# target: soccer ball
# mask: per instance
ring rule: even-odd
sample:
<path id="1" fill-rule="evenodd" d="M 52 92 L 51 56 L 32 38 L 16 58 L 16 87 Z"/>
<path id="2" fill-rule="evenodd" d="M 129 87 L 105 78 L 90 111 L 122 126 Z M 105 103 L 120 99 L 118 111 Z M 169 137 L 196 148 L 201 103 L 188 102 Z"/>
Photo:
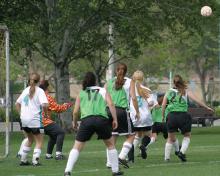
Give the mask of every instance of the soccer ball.
<path id="1" fill-rule="evenodd" d="M 203 6 L 201 9 L 201 15 L 204 16 L 210 16 L 212 14 L 212 10 L 211 7 L 207 6 Z"/>

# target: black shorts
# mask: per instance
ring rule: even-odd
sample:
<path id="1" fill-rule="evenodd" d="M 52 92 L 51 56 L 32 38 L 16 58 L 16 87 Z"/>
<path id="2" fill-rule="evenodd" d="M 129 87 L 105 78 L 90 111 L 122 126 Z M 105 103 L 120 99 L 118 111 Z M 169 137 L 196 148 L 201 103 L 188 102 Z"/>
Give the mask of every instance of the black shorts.
<path id="1" fill-rule="evenodd" d="M 91 116 L 87 117 L 81 121 L 79 129 L 76 136 L 76 140 L 82 142 L 84 142 L 90 140 L 90 139 L 95 132 L 98 136 L 98 139 L 102 139 L 105 140 L 111 138 L 112 134 L 112 127 L 109 122 L 109 119 L 103 118 L 105 117 L 95 116 Z"/>
<path id="2" fill-rule="evenodd" d="M 114 130 L 113 130 L 112 134 L 115 135 L 125 135 L 134 134 L 134 127 L 128 112 L 127 112 L 125 108 L 116 107 L 116 112 L 118 123 L 118 128 Z M 107 112 L 110 120 L 111 118 L 112 120 L 112 116 L 109 110 L 107 110 Z"/>
<path id="3" fill-rule="evenodd" d="M 23 130 L 27 133 L 31 133 L 35 135 L 39 134 L 43 134 L 44 133 L 44 129 L 42 128 L 32 128 L 26 127 L 22 127 L 22 131 Z"/>
<path id="4" fill-rule="evenodd" d="M 152 133 L 158 133 L 156 134 L 163 133 L 163 136 L 166 140 L 168 136 L 167 124 L 164 122 L 155 122 L 152 127 Z"/>
<path id="5" fill-rule="evenodd" d="M 183 134 L 184 134 L 188 132 L 191 132 L 191 128 L 192 120 L 191 115 L 186 112 L 170 112 L 167 116 L 167 124 L 168 132 L 170 133 L 177 132 L 179 128 L 181 132 Z"/>
<path id="6" fill-rule="evenodd" d="M 134 127 L 134 131 L 136 132 L 143 131 L 151 131 L 152 127 L 153 126 L 149 126 L 145 127 Z"/>

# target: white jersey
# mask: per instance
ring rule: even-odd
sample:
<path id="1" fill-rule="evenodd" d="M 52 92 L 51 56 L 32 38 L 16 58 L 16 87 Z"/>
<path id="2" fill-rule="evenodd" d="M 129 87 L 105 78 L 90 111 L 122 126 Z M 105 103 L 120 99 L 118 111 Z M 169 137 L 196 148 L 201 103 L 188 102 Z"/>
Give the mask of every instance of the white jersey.
<path id="1" fill-rule="evenodd" d="M 25 89 L 24 89 L 22 93 L 17 100 L 16 103 L 18 103 L 21 105 L 21 109 L 20 116 L 22 124 L 22 127 L 37 128 L 43 127 L 42 120 L 42 104 L 48 104 L 48 101 L 44 91 L 40 88 L 36 86 L 34 95 L 32 99 L 29 98 L 29 94 L 30 86 Z"/>
<path id="2" fill-rule="evenodd" d="M 150 94 L 150 96 L 147 100 L 139 96 L 136 86 L 135 85 L 135 90 L 136 96 L 138 103 L 139 111 L 140 115 L 140 119 L 138 121 L 135 117 L 136 115 L 136 111 L 133 105 L 133 103 L 131 99 L 130 102 L 130 116 L 133 123 L 134 127 L 145 127 L 152 126 L 153 123 L 151 114 L 149 105 L 151 105 L 151 106 L 156 104 L 155 99 L 153 95 L 154 94 Z M 141 86 L 142 88 L 150 90 L 142 85 Z"/>

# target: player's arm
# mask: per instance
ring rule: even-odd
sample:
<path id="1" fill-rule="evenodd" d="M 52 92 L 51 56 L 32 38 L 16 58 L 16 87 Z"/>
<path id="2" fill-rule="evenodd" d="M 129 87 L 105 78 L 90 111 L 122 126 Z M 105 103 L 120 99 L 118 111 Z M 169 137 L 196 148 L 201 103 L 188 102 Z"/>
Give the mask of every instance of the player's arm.
<path id="1" fill-rule="evenodd" d="M 111 113 L 113 121 L 112 120 L 112 125 L 113 129 L 116 129 L 118 127 L 118 123 L 117 119 L 116 110 L 113 102 L 109 93 L 106 91 L 106 96 L 105 94 L 106 102 L 107 104 Z"/>
<path id="2" fill-rule="evenodd" d="M 197 103 L 201 106 L 213 112 L 214 112 L 214 110 L 208 106 L 203 102 L 200 100 L 199 99 L 199 98 L 194 95 L 191 91 L 187 91 L 187 94 L 189 98 Z"/>
<path id="3" fill-rule="evenodd" d="M 72 106 L 72 103 L 67 103 L 61 104 L 61 105 L 57 103 L 55 99 L 49 95 L 47 95 L 48 100 L 49 104 L 49 108 L 50 110 L 55 112 L 60 113 L 65 111 Z"/>
<path id="4" fill-rule="evenodd" d="M 139 109 L 137 100 L 135 92 L 135 83 L 132 79 L 131 81 L 130 86 L 130 94 L 132 101 L 133 104 L 136 111 L 136 118 L 139 119 L 140 117 Z"/>
<path id="5" fill-rule="evenodd" d="M 80 99 L 78 95 L 75 102 L 75 104 L 73 112 L 73 123 L 72 121 L 73 125 L 73 127 L 76 131 L 78 126 L 77 122 L 79 118 L 80 106 Z"/>
<path id="6" fill-rule="evenodd" d="M 165 111 L 167 103 L 167 98 L 168 97 L 164 96 L 162 104 L 162 120 L 164 123 L 165 115 Z"/>

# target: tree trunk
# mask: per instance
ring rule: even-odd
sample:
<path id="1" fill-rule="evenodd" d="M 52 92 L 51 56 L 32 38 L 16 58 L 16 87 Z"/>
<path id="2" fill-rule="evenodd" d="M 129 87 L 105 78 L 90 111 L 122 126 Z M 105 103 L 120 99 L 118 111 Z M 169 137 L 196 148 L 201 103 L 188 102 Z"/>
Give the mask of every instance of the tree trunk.
<path id="1" fill-rule="evenodd" d="M 70 93 L 69 76 L 69 72 L 68 65 L 62 64 L 57 64 L 56 66 L 55 64 L 56 86 L 56 97 L 57 101 L 59 104 L 63 103 L 70 102 Z M 59 115 L 62 125 L 63 128 L 68 132 L 70 132 L 72 129 L 72 109 L 69 109 L 69 110 L 60 114 Z"/>

